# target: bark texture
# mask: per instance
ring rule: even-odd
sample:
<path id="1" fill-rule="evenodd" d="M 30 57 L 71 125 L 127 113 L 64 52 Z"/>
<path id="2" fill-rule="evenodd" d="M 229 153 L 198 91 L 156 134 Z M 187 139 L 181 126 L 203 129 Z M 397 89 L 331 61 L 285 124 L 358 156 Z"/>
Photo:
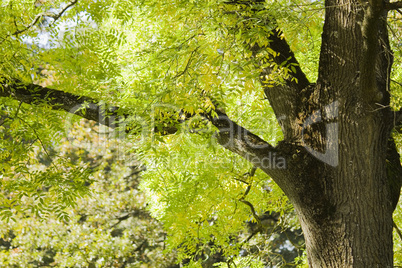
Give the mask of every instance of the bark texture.
<path id="1" fill-rule="evenodd" d="M 288 97 L 288 101 L 292 103 L 290 115 L 298 115 L 288 119 L 285 138 L 281 146 L 293 156 L 288 165 L 290 172 L 288 176 L 275 178 L 294 205 L 300 219 L 305 237 L 308 258 L 310 267 L 393 267 L 392 233 L 392 211 L 399 196 L 400 184 L 400 163 L 393 160 L 395 175 L 387 171 L 387 165 L 398 155 L 390 135 L 392 127 L 392 112 L 389 108 L 389 75 L 392 64 L 392 53 L 389 47 L 386 24 L 386 11 L 381 1 L 371 1 L 367 2 L 338 0 L 327 0 L 318 78 L 317 82 L 300 89 L 294 88 L 296 96 Z M 276 110 L 285 109 L 286 101 L 279 101 L 269 87 L 265 92 Z"/>

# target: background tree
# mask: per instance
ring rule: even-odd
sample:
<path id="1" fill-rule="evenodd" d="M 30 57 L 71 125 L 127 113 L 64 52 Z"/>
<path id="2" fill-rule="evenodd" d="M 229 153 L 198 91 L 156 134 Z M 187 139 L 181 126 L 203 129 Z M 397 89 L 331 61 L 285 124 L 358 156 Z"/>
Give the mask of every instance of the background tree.
<path id="1" fill-rule="evenodd" d="M 51 165 L 58 157 L 70 159 L 73 165 L 88 167 L 94 171 L 86 183 L 91 191 L 91 195 L 78 199 L 73 208 L 65 209 L 70 219 L 64 222 L 57 218 L 53 210 L 47 210 L 39 204 L 38 215 L 33 214 L 30 210 L 14 211 L 14 220 L 4 224 L 1 229 L 2 238 L 0 242 L 1 249 L 0 258 L 0 265 L 4 267 L 172 267 L 176 268 L 174 254 L 163 253 L 165 236 L 160 223 L 153 219 L 145 209 L 146 205 L 144 194 L 138 191 L 139 175 L 143 167 L 135 165 L 135 159 L 130 159 L 132 166 L 126 166 L 129 162 L 129 157 L 122 155 L 123 142 L 117 143 L 117 140 L 108 138 L 108 134 L 92 123 L 80 120 L 71 128 L 67 137 L 63 138 L 59 146 L 51 148 L 58 154 L 50 159 L 39 146 L 35 151 L 40 159 L 38 163 L 29 168 L 33 170 L 42 170 Z M 35 206 L 35 198 L 24 197 L 19 203 L 24 207 Z M 46 193 L 48 189 L 41 189 Z M 2 193 L 8 197 L 7 193 Z"/>
<path id="2" fill-rule="evenodd" d="M 71 172 L 59 172 L 57 166 L 33 174 L 23 165 L 33 160 L 30 143 L 39 143 L 44 150 L 55 140 L 53 133 L 60 133 L 59 123 L 65 115 L 51 110 L 64 110 L 115 128 L 119 135 L 127 133 L 139 160 L 147 166 L 141 188 L 148 193 L 152 215 L 163 222 L 168 233 L 168 248 L 178 250 L 178 257 L 184 259 L 209 249 L 209 256 L 218 250 L 228 257 L 225 265 L 242 264 L 261 266 L 258 258 L 247 260 L 239 255 L 245 242 L 232 239 L 251 220 L 263 229 L 263 213 L 273 210 L 283 215 L 282 221 L 292 224 L 285 216 L 294 208 L 303 230 L 309 265 L 315 267 L 387 267 L 393 266 L 392 215 L 400 195 L 401 167 L 393 132 L 399 130 L 398 71 L 392 72 L 393 64 L 399 67 L 398 35 L 388 36 L 388 28 L 395 33 L 399 27 L 399 2 L 328 0 L 324 3 L 307 1 L 288 2 L 284 1 L 105 1 L 44 2 L 29 5 L 9 1 L 3 4 L 1 38 L 1 95 L 6 106 L 4 117 L 10 126 L 4 133 L 4 187 L 17 193 L 14 198 L 4 200 L 4 217 L 11 215 L 22 195 L 34 193 L 40 184 L 50 187 L 48 196 L 58 206 L 59 218 L 63 218 L 63 206 L 73 205 L 73 193 L 85 193 L 85 172 L 81 169 Z M 39 67 L 51 71 L 51 81 L 37 76 Z M 196 265 L 201 261 L 194 257 L 188 265 Z M 309 18 L 307 27 L 302 22 L 305 15 Z M 312 53 L 302 50 L 310 44 Z M 397 51 L 394 56 L 390 41 Z M 281 130 L 274 123 L 275 117 Z"/>

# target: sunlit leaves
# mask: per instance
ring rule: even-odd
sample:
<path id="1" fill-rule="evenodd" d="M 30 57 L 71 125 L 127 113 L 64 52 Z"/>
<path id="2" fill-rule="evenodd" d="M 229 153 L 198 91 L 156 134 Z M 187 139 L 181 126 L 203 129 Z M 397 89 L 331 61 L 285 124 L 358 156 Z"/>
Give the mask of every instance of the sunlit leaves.
<path id="1" fill-rule="evenodd" d="M 213 115 L 216 108 L 224 109 L 237 122 L 268 141 L 275 143 L 282 137 L 275 117 L 266 100 L 260 83 L 262 69 L 271 68 L 271 75 L 261 78 L 271 85 L 281 84 L 295 72 L 296 66 L 285 61 L 278 63 L 272 60 L 279 55 L 270 46 L 268 38 L 277 25 L 293 28 L 290 21 L 300 20 L 301 16 L 291 17 L 286 14 L 287 1 L 233 4 L 228 1 L 212 1 L 82 0 L 54 23 L 48 18 L 18 35 L 12 34 L 28 24 L 40 13 L 62 8 L 66 4 L 61 1 L 45 1 L 37 7 L 31 2 L 10 1 L 0 13 L 4 26 L 0 31 L 0 76 L 13 77 L 54 87 L 60 90 L 94 98 L 125 109 L 131 116 L 126 117 L 127 129 L 131 131 L 131 149 L 147 168 L 142 185 L 143 190 L 149 194 L 149 208 L 155 217 L 162 220 L 168 232 L 168 249 L 178 249 L 181 259 L 189 259 L 196 266 L 200 260 L 194 257 L 205 251 L 221 252 L 226 258 L 239 265 L 259 266 L 248 258 L 236 257 L 242 249 L 247 248 L 245 230 L 248 224 L 257 222 L 249 203 L 259 216 L 272 209 L 281 214 L 281 224 L 294 226 L 292 213 L 288 219 L 283 215 L 291 210 L 288 201 L 268 177 L 259 171 L 250 177 L 251 165 L 244 160 L 218 147 L 214 136 L 215 129 L 201 116 L 205 111 Z M 87 186 L 93 182 L 90 155 L 100 148 L 81 148 L 71 153 L 58 153 L 52 148 L 72 146 L 89 137 L 77 136 L 77 140 L 66 138 L 65 119 L 41 104 L 28 106 L 13 102 L 3 104 L 1 131 L 2 135 L 0 157 L 3 169 L 2 189 L 10 195 L 4 198 L 3 215 L 5 219 L 15 212 L 22 211 L 17 202 L 23 199 L 30 203 L 29 209 L 37 217 L 50 216 L 54 212 L 61 222 L 67 220 L 66 209 L 79 203 L 79 197 L 88 194 Z M 95 230 L 91 234 L 82 230 L 71 230 L 74 241 L 67 243 L 66 252 L 75 252 L 67 258 L 60 257 L 60 263 L 70 267 L 89 256 L 100 266 L 113 264 L 110 248 L 79 241 L 80 235 L 110 245 L 114 243 L 109 235 Z M 304 47 L 305 36 L 296 31 L 287 33 L 296 48 Z M 174 135 L 162 135 L 152 133 L 155 129 L 165 134 L 171 126 L 177 131 Z M 314 30 L 320 27 L 317 14 L 308 26 Z M 93 222 L 105 223 L 108 219 L 91 215 Z M 94 194 L 103 203 L 107 197 L 98 190 Z M 115 200 L 114 211 L 126 202 Z M 200 114 L 183 123 L 183 116 Z M 102 152 L 109 156 L 113 150 L 109 148 Z M 127 246 L 131 251 L 136 249 L 122 242 L 119 246 Z M 257 242 L 266 245 L 267 236 Z M 99 169 L 113 164 L 102 163 Z M 314 31 L 314 45 L 318 36 Z M 101 171 L 96 176 L 106 176 Z M 103 185 L 106 192 L 111 190 Z M 316 67 L 314 62 L 308 66 Z"/>
<path id="2" fill-rule="evenodd" d="M 250 208 L 239 200 L 243 198 L 253 204 L 255 210 L 261 215 L 267 210 L 288 207 L 287 202 L 282 193 L 277 187 L 273 186 L 266 176 L 259 172 L 251 179 L 248 174 L 251 168 L 249 164 L 242 159 L 216 147 L 213 135 L 205 126 L 194 133 L 185 132 L 180 135 L 164 137 L 158 142 L 153 142 L 153 150 L 146 153 L 141 159 L 147 166 L 142 187 L 150 197 L 150 207 L 154 216 L 163 222 L 168 233 L 168 244 L 171 249 L 178 248 L 179 258 L 192 258 L 207 248 L 211 248 L 221 252 L 226 256 L 237 255 L 242 247 L 241 241 L 244 237 L 239 240 L 238 233 L 243 231 L 247 228 L 245 222 L 254 221 Z M 246 195 L 246 190 L 249 185 L 252 189 Z"/>

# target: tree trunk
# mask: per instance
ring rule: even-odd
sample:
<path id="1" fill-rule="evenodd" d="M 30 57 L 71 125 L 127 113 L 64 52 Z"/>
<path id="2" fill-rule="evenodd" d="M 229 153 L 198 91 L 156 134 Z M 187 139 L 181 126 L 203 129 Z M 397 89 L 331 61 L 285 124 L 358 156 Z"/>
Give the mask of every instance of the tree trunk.
<path id="1" fill-rule="evenodd" d="M 336 166 L 324 162 L 325 158 L 317 159 L 305 148 L 292 145 L 289 153 L 292 157 L 288 164 L 290 178 L 287 183 L 280 185 L 293 204 L 299 217 L 305 238 L 308 259 L 310 267 L 392 267 L 393 260 L 392 235 L 392 199 L 386 169 L 386 151 L 389 134 L 384 122 L 375 112 L 364 116 L 353 116 L 346 112 L 346 108 L 339 107 L 339 114 L 337 122 L 337 128 L 328 131 L 339 131 L 337 154 L 338 158 Z M 282 144 L 283 148 L 289 145 Z"/>
<path id="2" fill-rule="evenodd" d="M 341 0 L 326 1 L 326 14 L 323 32 L 319 72 L 317 83 L 303 88 L 298 94 L 298 102 L 294 110 L 287 113 L 298 116 L 292 118 L 288 116 L 285 126 L 285 139 L 278 147 L 287 154 L 289 173 L 284 173 L 275 178 L 275 172 L 267 170 L 283 190 L 295 207 L 305 236 L 308 260 L 310 267 L 318 268 L 327 267 L 393 267 L 392 216 L 395 200 L 399 197 L 400 181 L 400 173 L 398 173 L 396 184 L 390 187 L 392 178 L 387 173 L 388 154 L 399 157 L 394 146 L 389 149 L 393 113 L 389 107 L 389 94 L 390 70 L 392 63 L 392 54 L 389 47 L 386 24 L 386 12 L 381 9 L 376 9 L 376 1 L 365 4 L 359 1 Z M 275 102 L 273 89 L 266 88 L 266 93 L 276 111 L 289 109 L 285 102 Z M 395 168 L 400 171 L 399 158 Z"/>
<path id="3" fill-rule="evenodd" d="M 323 168 L 322 176 L 305 179 L 322 180 L 322 188 L 317 190 L 320 198 L 326 200 L 327 208 L 321 209 L 320 214 L 315 212 L 321 208 L 313 207 L 309 209 L 305 207 L 304 200 L 310 197 L 301 197 L 300 204 L 295 204 L 303 228 L 310 267 L 392 267 L 393 260 L 392 235 L 392 208 L 390 200 L 388 183 L 386 179 L 385 150 L 388 136 L 379 117 L 351 118 L 344 113 L 341 108 L 339 126 L 339 162 L 335 168 Z"/>

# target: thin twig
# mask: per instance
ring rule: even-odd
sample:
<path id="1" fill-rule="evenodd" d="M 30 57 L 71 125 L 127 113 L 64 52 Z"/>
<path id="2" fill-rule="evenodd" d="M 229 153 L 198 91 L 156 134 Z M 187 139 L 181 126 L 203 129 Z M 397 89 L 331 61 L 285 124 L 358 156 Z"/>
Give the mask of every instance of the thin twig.
<path id="1" fill-rule="evenodd" d="M 396 224 L 394 220 L 393 222 L 393 226 L 398 235 L 401 240 L 402 240 L 402 233 Z"/>
<path id="2" fill-rule="evenodd" d="M 263 227 L 262 226 L 260 219 L 260 218 L 257 214 L 254 207 L 249 201 L 245 200 L 245 198 L 251 190 L 252 182 L 250 182 L 247 187 L 246 190 L 243 195 L 239 200 L 241 202 L 247 205 L 250 209 L 254 218 L 256 221 L 259 228 Z M 253 177 L 257 168 L 254 166 L 253 166 L 249 174 L 249 177 Z"/>
<path id="3" fill-rule="evenodd" d="M 41 144 L 41 146 L 47 156 L 51 161 L 51 165 L 55 168 L 57 169 L 57 167 L 53 162 L 52 158 L 49 153 L 41 139 L 37 132 L 35 128 L 34 128 L 27 122 L 21 118 L 19 117 L 17 117 L 20 121 L 24 123 L 30 128 L 31 128 L 40 144 Z"/>
<path id="4" fill-rule="evenodd" d="M 21 100 L 19 104 L 19 105 L 15 113 L 14 118 L 16 118 L 20 110 L 20 108 L 23 102 Z"/>
<path id="5" fill-rule="evenodd" d="M 113 220 L 117 220 L 117 222 L 108 228 L 111 229 L 113 228 L 122 222 L 123 221 L 129 218 L 130 218 L 131 214 L 129 213 L 125 215 L 117 218 Z"/>
<path id="6" fill-rule="evenodd" d="M 11 34 L 12 35 L 16 36 L 28 30 L 32 27 L 37 24 L 39 20 L 43 17 L 50 17 L 54 20 L 50 26 L 54 24 L 62 15 L 66 10 L 78 2 L 78 0 L 74 0 L 64 8 L 61 12 L 57 14 L 46 12 L 41 13 L 35 16 L 35 17 L 31 23 L 23 29 L 22 30 L 18 30 Z"/>
<path id="7" fill-rule="evenodd" d="M 184 69 L 184 70 L 177 74 L 174 78 L 177 78 L 185 74 L 189 68 L 191 62 L 194 54 L 196 53 L 199 47 L 196 47 L 195 50 L 192 51 L 189 57 L 189 59 Z"/>
<path id="8" fill-rule="evenodd" d="M 257 223 L 260 229 L 262 226 L 262 225 L 259 217 L 256 212 L 254 207 L 249 201 L 242 199 L 238 200 L 248 206 L 249 206 L 253 216 Z"/>
<path id="9" fill-rule="evenodd" d="M 54 16 L 51 17 L 54 19 L 54 20 L 51 25 L 52 25 L 56 22 L 55 21 L 59 19 L 67 9 L 74 5 L 79 1 L 77 0 L 72 0 L 74 1 L 70 2 L 71 3 L 67 5 L 61 12 Z"/>
<path id="10" fill-rule="evenodd" d="M 391 82 L 393 82 L 401 86 L 402 86 L 402 83 L 399 82 L 395 80 L 391 79 Z"/>

